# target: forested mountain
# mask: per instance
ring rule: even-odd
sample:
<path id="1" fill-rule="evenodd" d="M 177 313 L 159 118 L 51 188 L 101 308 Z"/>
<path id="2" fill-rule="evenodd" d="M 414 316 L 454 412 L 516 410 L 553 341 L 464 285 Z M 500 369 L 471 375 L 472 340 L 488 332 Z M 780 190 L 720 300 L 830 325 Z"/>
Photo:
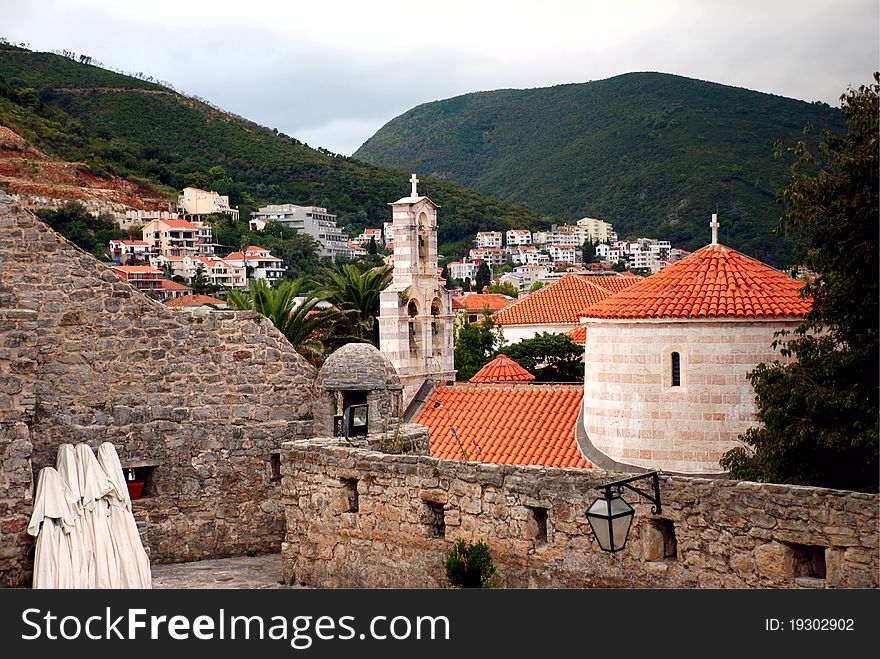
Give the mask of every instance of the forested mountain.
<path id="1" fill-rule="evenodd" d="M 774 159 L 774 142 L 780 139 L 791 145 L 803 138 L 805 125 L 844 131 L 839 110 L 822 103 L 813 103 L 661 73 L 633 73 L 599 81 L 537 89 L 479 92 L 421 105 L 387 123 L 353 155 L 379 165 L 407 168 L 452 181 L 571 222 L 587 215 L 611 221 L 620 236 L 645 236 L 669 239 L 674 245 L 694 249 L 709 242 L 708 221 L 718 208 L 721 242 L 778 266 L 790 263 L 791 251 L 785 237 L 772 234 L 782 210 L 775 197 L 788 180 L 788 161 Z"/>
<path id="2" fill-rule="evenodd" d="M 116 175 L 153 186 L 170 199 L 185 185 L 208 187 L 226 195 L 246 213 L 254 204 L 288 203 L 325 206 L 354 231 L 390 220 L 388 203 L 408 194 L 410 172 L 382 167 L 308 147 L 296 139 L 222 111 L 201 100 L 182 95 L 165 86 L 141 78 L 124 75 L 65 56 L 36 52 L 0 43 L 0 125 L 7 126 L 34 147 L 63 160 L 85 163 L 96 175 Z M 548 226 L 552 218 L 472 191 L 454 183 L 422 176 L 420 171 L 420 190 L 442 206 L 439 229 L 441 250 L 449 254 L 465 249 L 478 229 Z"/>

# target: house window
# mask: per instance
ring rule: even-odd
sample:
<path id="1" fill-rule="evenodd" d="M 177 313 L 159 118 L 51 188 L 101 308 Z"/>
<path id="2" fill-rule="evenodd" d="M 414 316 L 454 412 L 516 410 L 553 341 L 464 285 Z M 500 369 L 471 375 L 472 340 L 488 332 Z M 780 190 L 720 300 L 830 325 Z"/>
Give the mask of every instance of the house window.
<path id="1" fill-rule="evenodd" d="M 681 386 L 681 358 L 679 352 L 671 352 L 671 384 L 673 387 L 677 387 Z"/>

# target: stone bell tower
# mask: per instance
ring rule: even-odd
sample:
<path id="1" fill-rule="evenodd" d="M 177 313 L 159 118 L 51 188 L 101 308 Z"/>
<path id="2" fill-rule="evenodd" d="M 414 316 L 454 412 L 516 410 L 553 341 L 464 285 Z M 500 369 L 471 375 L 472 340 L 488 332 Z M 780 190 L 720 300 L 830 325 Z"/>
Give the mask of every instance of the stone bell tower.
<path id="1" fill-rule="evenodd" d="M 381 352 L 391 361 L 398 373 L 404 390 L 404 407 L 410 402 L 425 380 L 442 382 L 454 380 L 455 374 L 453 356 L 453 325 L 450 293 L 443 287 L 438 271 L 437 240 L 437 211 L 439 206 L 427 197 L 418 195 L 417 187 L 418 181 L 414 173 L 410 180 L 412 186 L 410 195 L 392 203 L 394 240 L 394 269 L 392 283 L 381 293 L 379 323 Z"/>

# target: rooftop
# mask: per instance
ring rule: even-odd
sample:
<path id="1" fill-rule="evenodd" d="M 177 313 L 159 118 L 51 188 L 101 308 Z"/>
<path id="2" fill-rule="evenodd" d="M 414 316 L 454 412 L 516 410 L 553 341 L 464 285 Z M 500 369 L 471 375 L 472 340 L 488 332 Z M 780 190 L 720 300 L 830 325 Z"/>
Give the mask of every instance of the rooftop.
<path id="1" fill-rule="evenodd" d="M 556 281 L 521 299 L 493 315 L 494 322 L 501 325 L 544 324 L 556 324 L 577 323 L 586 307 L 602 300 L 641 281 L 639 277 L 611 276 L 590 276 L 566 275 Z"/>
<path id="2" fill-rule="evenodd" d="M 586 334 L 587 328 L 586 324 L 582 324 L 575 328 L 565 333 L 574 343 L 581 345 L 585 345 L 586 341 Z"/>
<path id="3" fill-rule="evenodd" d="M 590 306 L 582 314 L 587 317 L 612 319 L 631 318 L 670 318 L 728 317 L 751 318 L 802 317 L 809 311 L 812 301 L 799 295 L 802 283 L 768 266 L 727 247 L 715 244 L 707 246 L 615 295 Z"/>
<path id="4" fill-rule="evenodd" d="M 527 382 L 535 379 L 535 376 L 521 366 L 516 362 L 503 354 L 499 354 L 497 357 L 485 365 L 470 379 L 470 382 Z"/>
<path id="5" fill-rule="evenodd" d="M 453 301 L 455 308 L 467 309 L 469 311 L 481 311 L 488 308 L 489 312 L 495 312 L 506 307 L 514 302 L 514 298 L 501 294 L 473 293 L 454 298 Z"/>
<path id="6" fill-rule="evenodd" d="M 590 468 L 591 464 L 584 458 L 575 441 L 575 425 L 583 395 L 583 387 L 579 385 L 561 385 L 459 383 L 436 387 L 413 421 L 429 427 L 431 456 L 444 459 L 469 460 L 500 464 L 540 465 L 551 467 L 569 467 Z"/>

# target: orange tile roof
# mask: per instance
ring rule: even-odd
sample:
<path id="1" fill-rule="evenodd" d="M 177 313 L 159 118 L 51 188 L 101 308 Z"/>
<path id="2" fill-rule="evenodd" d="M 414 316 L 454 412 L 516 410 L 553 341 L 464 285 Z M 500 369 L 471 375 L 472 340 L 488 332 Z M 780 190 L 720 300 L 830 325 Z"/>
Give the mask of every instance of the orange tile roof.
<path id="1" fill-rule="evenodd" d="M 172 299 L 168 300 L 163 304 L 173 307 L 199 307 L 208 304 L 225 305 L 226 303 L 222 300 L 208 295 L 200 294 L 193 294 L 191 295 L 185 295 Z"/>
<path id="2" fill-rule="evenodd" d="M 773 317 L 803 317 L 809 310 L 813 301 L 799 296 L 802 283 L 772 268 L 722 245 L 709 245 L 621 292 L 586 309 L 583 315 L 594 318 L 664 318 L 731 317 L 750 318 Z"/>
<path id="3" fill-rule="evenodd" d="M 587 327 L 585 324 L 581 324 L 576 328 L 565 333 L 573 342 L 580 345 L 584 345 L 586 342 L 586 335 Z"/>
<path id="4" fill-rule="evenodd" d="M 475 293 L 453 298 L 453 302 L 457 300 L 460 307 L 469 311 L 481 311 L 486 308 L 491 312 L 496 312 L 506 307 L 514 302 L 512 298 L 502 294 Z"/>
<path id="5" fill-rule="evenodd" d="M 198 230 L 199 228 L 198 226 L 190 222 L 185 220 L 175 219 L 170 219 L 166 220 L 158 220 L 162 223 L 171 228 Z"/>
<path id="6" fill-rule="evenodd" d="M 500 354 L 491 361 L 482 367 L 470 380 L 470 382 L 510 382 L 517 381 L 522 382 L 534 380 L 535 376 L 521 366 L 516 362 L 503 354 Z"/>
<path id="7" fill-rule="evenodd" d="M 451 386 L 441 386 L 434 390 L 413 421 L 429 428 L 431 456 L 444 459 L 481 461 L 491 463 L 590 468 L 591 464 L 584 458 L 574 439 L 575 426 L 583 395 L 583 387 L 578 385 L 488 384 L 457 383 Z M 457 432 L 458 440 L 452 433 L 452 427 Z"/>
<path id="8" fill-rule="evenodd" d="M 227 255 L 224 259 L 229 260 L 244 260 L 245 256 L 241 251 L 237 251 L 231 253 Z"/>
<path id="9" fill-rule="evenodd" d="M 610 296 L 615 293 L 639 282 L 640 278 L 613 276 L 590 276 L 566 275 L 550 285 L 544 287 L 494 314 L 493 320 L 500 325 L 577 323 L 582 315 L 583 309 Z"/>
<path id="10" fill-rule="evenodd" d="M 176 291 L 185 290 L 189 291 L 192 290 L 191 288 L 182 284 L 181 283 L 166 279 L 160 280 L 161 288 L 165 290 L 178 290 Z"/>

